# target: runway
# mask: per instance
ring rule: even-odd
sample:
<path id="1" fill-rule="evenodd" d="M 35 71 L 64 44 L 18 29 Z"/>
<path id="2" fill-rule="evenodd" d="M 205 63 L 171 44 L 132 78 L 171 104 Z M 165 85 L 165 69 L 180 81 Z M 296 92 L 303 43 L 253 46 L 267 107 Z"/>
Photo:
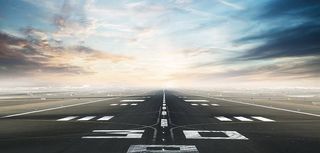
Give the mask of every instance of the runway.
<path id="1" fill-rule="evenodd" d="M 77 99 L 70 101 L 50 103 L 46 106 L 38 102 L 29 104 L 33 106 L 42 105 L 35 110 L 23 107 L 13 110 L 8 109 L 1 112 L 0 125 L 0 153 L 138 153 L 142 152 L 189 153 L 318 153 L 320 149 L 320 122 L 319 109 L 315 108 L 309 112 L 297 111 L 280 104 L 271 107 L 260 104 L 254 104 L 202 95 L 186 93 L 182 91 L 158 90 L 133 96 L 109 97 L 94 97 Z M 1 107 L 6 107 L 6 103 L 1 103 Z"/>

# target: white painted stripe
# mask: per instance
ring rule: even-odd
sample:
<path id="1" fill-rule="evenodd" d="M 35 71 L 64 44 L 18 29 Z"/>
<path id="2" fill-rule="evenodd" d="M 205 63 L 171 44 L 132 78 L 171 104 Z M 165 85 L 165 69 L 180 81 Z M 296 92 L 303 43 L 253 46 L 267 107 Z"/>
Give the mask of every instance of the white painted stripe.
<path id="1" fill-rule="evenodd" d="M 162 115 L 167 115 L 167 112 L 166 111 L 162 111 Z"/>
<path id="2" fill-rule="evenodd" d="M 166 106 L 166 104 L 163 104 L 163 106 Z"/>
<path id="3" fill-rule="evenodd" d="M 166 107 L 162 107 L 162 110 L 166 110 Z"/>
<path id="4" fill-rule="evenodd" d="M 142 102 L 146 100 L 144 100 L 122 100 L 119 102 Z"/>
<path id="5" fill-rule="evenodd" d="M 226 117 L 222 116 L 219 116 L 215 117 L 215 118 L 221 121 L 232 121 L 232 120 Z"/>
<path id="6" fill-rule="evenodd" d="M 88 139 L 104 139 L 121 138 L 141 138 L 144 132 L 144 130 L 95 130 L 92 132 L 97 133 L 103 133 L 106 135 L 98 136 L 84 136 L 81 138 Z M 118 134 L 123 134 L 123 136 L 114 136 L 112 135 L 116 135 Z"/>
<path id="7" fill-rule="evenodd" d="M 193 106 L 198 106 L 198 104 L 190 104 Z"/>
<path id="8" fill-rule="evenodd" d="M 209 104 L 200 104 L 203 106 L 209 106 Z"/>
<path id="9" fill-rule="evenodd" d="M 166 153 L 164 152 L 171 153 L 199 153 L 199 152 L 196 147 L 197 146 L 191 145 L 131 145 L 126 153 L 153 153 Z M 172 148 L 176 148 L 176 150 L 172 150 Z"/>
<path id="10" fill-rule="evenodd" d="M 77 118 L 77 116 L 70 116 L 56 120 L 59 121 L 67 121 Z"/>
<path id="11" fill-rule="evenodd" d="M 87 121 L 92 119 L 96 117 L 94 116 L 88 116 L 78 119 L 78 121 Z"/>
<path id="12" fill-rule="evenodd" d="M 210 104 L 213 106 L 219 106 L 219 104 Z"/>
<path id="13" fill-rule="evenodd" d="M 18 116 L 30 114 L 42 112 L 54 110 L 59 109 L 71 107 L 83 105 L 94 103 L 103 101 L 113 99 L 115 98 L 106 98 L 108 99 L 104 99 L 92 101 L 81 103 L 74 104 L 62 106 L 50 108 L 44 109 L 33 111 L 26 112 L 22 113 L 14 114 L 1 117 L 2 118 L 8 118 Z"/>
<path id="14" fill-rule="evenodd" d="M 114 104 L 116 103 L 112 104 L 109 105 L 113 106 L 117 106 L 119 104 Z"/>
<path id="15" fill-rule="evenodd" d="M 210 102 L 207 100 L 185 100 L 183 101 L 190 102 Z"/>
<path id="16" fill-rule="evenodd" d="M 133 103 L 129 105 L 135 106 L 138 105 L 137 103 Z"/>
<path id="17" fill-rule="evenodd" d="M 124 104 L 120 104 L 121 106 L 125 106 L 129 104 L 125 103 Z"/>
<path id="18" fill-rule="evenodd" d="M 276 122 L 274 120 L 267 118 L 259 116 L 252 116 L 252 118 L 262 121 L 267 122 Z"/>
<path id="19" fill-rule="evenodd" d="M 239 116 L 235 116 L 237 117 L 233 117 L 241 121 L 254 121 L 250 119 L 245 117 Z"/>
<path id="20" fill-rule="evenodd" d="M 292 110 L 281 108 L 269 106 L 262 105 L 249 103 L 239 101 L 231 100 L 220 98 L 214 98 L 214 99 L 226 101 L 228 102 L 241 104 L 254 106 L 259 107 L 271 109 L 276 110 L 289 112 L 294 113 L 306 115 L 318 117 L 320 117 L 320 114 L 317 114 L 305 112 Z"/>
<path id="21" fill-rule="evenodd" d="M 168 126 L 168 122 L 167 119 L 161 119 L 161 127 L 167 127 Z"/>
<path id="22" fill-rule="evenodd" d="M 239 133 L 235 131 L 215 131 L 199 130 L 183 130 L 184 136 L 185 134 L 186 139 L 221 139 L 225 140 L 229 139 L 234 140 L 247 140 L 249 139 Z M 227 136 L 225 137 L 205 137 L 201 136 L 199 132 L 204 133 L 223 133 Z"/>
<path id="23" fill-rule="evenodd" d="M 105 116 L 98 119 L 99 121 L 102 120 L 100 121 L 105 121 L 109 120 L 115 116 Z"/>

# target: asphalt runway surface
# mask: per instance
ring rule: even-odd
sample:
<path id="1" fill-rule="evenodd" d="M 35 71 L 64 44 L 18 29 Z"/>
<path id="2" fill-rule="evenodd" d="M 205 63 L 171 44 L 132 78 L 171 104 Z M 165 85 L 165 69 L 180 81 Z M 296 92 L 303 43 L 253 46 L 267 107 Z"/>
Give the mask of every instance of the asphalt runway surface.
<path id="1" fill-rule="evenodd" d="M 82 98 L 78 101 L 62 104 L 55 103 L 47 107 L 43 106 L 35 110 L 26 110 L 22 108 L 18 110 L 1 112 L 0 125 L 0 153 L 127 153 L 158 152 L 175 153 L 179 152 L 192 153 L 320 153 L 320 115 L 306 112 L 290 111 L 291 110 L 265 107 L 238 102 L 187 94 L 175 91 L 160 90 L 135 96 L 107 98 Z M 37 101 L 35 105 L 42 102 Z M 1 103 L 1 107 L 6 106 Z"/>

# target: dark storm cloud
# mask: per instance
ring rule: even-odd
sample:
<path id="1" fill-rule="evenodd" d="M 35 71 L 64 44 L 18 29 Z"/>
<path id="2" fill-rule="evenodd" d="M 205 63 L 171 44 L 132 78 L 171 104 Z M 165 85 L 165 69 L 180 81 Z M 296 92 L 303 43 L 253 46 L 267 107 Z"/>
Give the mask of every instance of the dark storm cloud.
<path id="1" fill-rule="evenodd" d="M 320 5 L 319 1 L 313 0 L 309 1 L 297 0 L 274 0 L 269 3 L 264 7 L 265 9 L 256 19 L 256 21 L 262 24 L 265 23 L 269 24 L 274 23 L 273 28 L 266 31 L 267 32 L 260 33 L 242 38 L 235 41 L 234 40 L 235 44 L 247 43 L 256 42 L 262 42 L 262 45 L 260 45 L 247 51 L 247 52 L 240 57 L 241 60 L 255 60 L 271 58 L 292 57 L 315 56 L 320 56 L 320 24 L 319 20 L 320 10 Z"/>
<path id="2" fill-rule="evenodd" d="M 44 54 L 45 50 L 54 50 L 53 48 L 49 48 L 40 41 L 36 39 L 30 39 L 32 40 L 24 39 L 20 38 L 3 33 L 0 32 L 0 76 L 9 76 L 30 75 L 36 72 L 59 73 L 70 73 L 74 74 L 85 73 L 87 72 L 79 67 L 66 64 L 51 65 L 50 61 L 52 56 Z"/>

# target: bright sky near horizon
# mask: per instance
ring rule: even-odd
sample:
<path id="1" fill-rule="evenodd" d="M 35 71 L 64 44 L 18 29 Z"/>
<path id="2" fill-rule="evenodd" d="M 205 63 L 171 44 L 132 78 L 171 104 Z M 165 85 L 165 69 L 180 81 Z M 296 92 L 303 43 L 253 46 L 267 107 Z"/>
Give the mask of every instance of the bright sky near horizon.
<path id="1" fill-rule="evenodd" d="M 316 0 L 305 1 L 301 0 L 185 0 L 163 0 L 159 1 L 147 0 L 54 0 L 50 1 L 36 0 L 0 0 L 0 85 L 5 86 L 44 86 L 87 85 L 94 86 L 105 85 L 154 86 L 185 87 L 190 86 L 225 87 L 320 87 L 320 3 Z"/>

